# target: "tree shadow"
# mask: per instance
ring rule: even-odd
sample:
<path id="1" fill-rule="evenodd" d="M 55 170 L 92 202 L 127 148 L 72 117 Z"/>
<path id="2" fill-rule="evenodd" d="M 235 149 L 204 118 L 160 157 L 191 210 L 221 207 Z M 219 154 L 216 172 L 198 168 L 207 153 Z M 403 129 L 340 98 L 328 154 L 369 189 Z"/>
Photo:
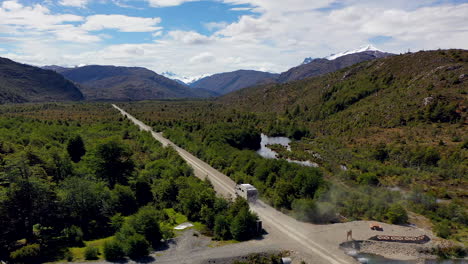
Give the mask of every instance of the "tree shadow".
<path id="1" fill-rule="evenodd" d="M 140 263 L 150 263 L 155 261 L 156 259 L 152 256 L 144 256 L 146 257 L 139 258 L 134 260 L 135 262 Z"/>

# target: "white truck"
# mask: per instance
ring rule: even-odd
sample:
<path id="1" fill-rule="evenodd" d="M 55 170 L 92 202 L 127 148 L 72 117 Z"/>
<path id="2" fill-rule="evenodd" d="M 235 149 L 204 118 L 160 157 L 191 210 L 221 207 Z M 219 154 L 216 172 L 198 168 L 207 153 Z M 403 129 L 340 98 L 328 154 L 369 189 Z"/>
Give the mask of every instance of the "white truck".
<path id="1" fill-rule="evenodd" d="M 235 191 L 236 195 L 242 197 L 248 201 L 249 202 L 254 202 L 257 200 L 258 196 L 258 191 L 255 187 L 250 184 L 238 184 L 237 186 L 236 184 Z"/>

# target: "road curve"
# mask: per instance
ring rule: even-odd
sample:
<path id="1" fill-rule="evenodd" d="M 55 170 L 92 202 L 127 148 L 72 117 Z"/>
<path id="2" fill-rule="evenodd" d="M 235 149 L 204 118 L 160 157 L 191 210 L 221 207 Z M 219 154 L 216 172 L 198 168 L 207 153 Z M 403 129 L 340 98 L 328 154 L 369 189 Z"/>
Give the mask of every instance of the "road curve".
<path id="1" fill-rule="evenodd" d="M 338 264 L 355 263 L 355 260 L 345 254 L 339 249 L 337 244 L 330 243 L 324 239 L 325 234 L 323 233 L 319 236 L 314 236 L 321 232 L 314 231 L 313 225 L 302 223 L 278 211 L 260 200 L 250 204 L 251 210 L 257 213 L 268 233 L 273 233 L 278 237 L 284 238 L 284 244 L 310 257 L 311 263 L 323 264 L 327 263 L 334 264 Z M 208 178 L 211 182 L 218 193 L 226 197 L 235 197 L 234 189 L 236 184 L 227 176 L 213 168 L 208 164 L 176 145 L 168 139 L 164 138 L 162 134 L 154 132 L 151 128 L 114 104 L 111 105 L 122 113 L 121 114 L 130 120 L 142 130 L 150 132 L 154 138 L 160 142 L 163 146 L 172 146 L 179 154 L 193 169 L 196 176 L 202 179 Z"/>

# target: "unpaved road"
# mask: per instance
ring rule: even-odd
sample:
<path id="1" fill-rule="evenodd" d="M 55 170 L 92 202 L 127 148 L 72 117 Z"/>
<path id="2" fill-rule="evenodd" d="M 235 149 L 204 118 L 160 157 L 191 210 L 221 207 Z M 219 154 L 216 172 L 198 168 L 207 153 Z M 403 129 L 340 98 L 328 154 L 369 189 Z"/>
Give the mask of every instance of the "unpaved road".
<path id="1" fill-rule="evenodd" d="M 352 228 L 354 239 L 368 239 L 370 236 L 375 235 L 374 231 L 369 230 L 369 222 L 365 221 L 359 221 L 341 224 L 325 225 L 316 225 L 300 222 L 278 211 L 260 200 L 256 202 L 250 204 L 251 210 L 257 213 L 262 222 L 265 229 L 268 233 L 266 241 L 272 242 L 280 248 L 296 251 L 299 255 L 309 263 L 320 264 L 336 264 L 357 263 L 353 258 L 345 254 L 338 246 L 342 242 L 346 240 L 346 231 Z M 193 169 L 196 176 L 202 179 L 208 178 L 211 182 L 218 193 L 226 197 L 234 197 L 235 182 L 225 175 L 213 168 L 209 165 L 173 143 L 167 139 L 160 133 L 156 133 L 148 126 L 123 110 L 114 104 L 112 105 L 142 130 L 150 132 L 154 138 L 164 145 L 173 147 L 180 155 Z M 402 227 L 383 224 L 385 230 L 391 230 L 393 234 L 409 235 L 410 234 L 418 235 L 425 233 L 421 230 L 407 227 Z"/>

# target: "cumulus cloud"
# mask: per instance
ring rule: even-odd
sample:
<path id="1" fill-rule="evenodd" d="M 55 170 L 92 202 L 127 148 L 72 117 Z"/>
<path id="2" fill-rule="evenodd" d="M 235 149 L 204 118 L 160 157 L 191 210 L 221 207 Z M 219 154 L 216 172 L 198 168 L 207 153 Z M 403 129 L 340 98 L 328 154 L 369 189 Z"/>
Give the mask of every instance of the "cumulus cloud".
<path id="1" fill-rule="evenodd" d="M 94 15 L 86 18 L 86 22 L 82 26 L 83 29 L 89 31 L 97 31 L 105 29 L 114 29 L 118 30 L 122 32 L 151 32 L 156 31 L 162 28 L 155 26 L 161 22 L 161 18 L 153 18 L 133 17 L 122 15 Z"/>
<path id="2" fill-rule="evenodd" d="M 205 36 L 194 31 L 171 31 L 170 33 L 169 31 L 169 36 L 176 42 L 177 42 L 185 44 L 197 45 L 206 44 L 212 41 L 213 40 L 209 37 Z"/>
<path id="3" fill-rule="evenodd" d="M 193 64 L 197 64 L 208 63 L 214 61 L 216 57 L 211 53 L 209 52 L 204 52 L 202 53 L 197 55 L 193 57 L 188 61 Z"/>
<path id="4" fill-rule="evenodd" d="M 205 35 L 195 31 L 172 30 L 163 32 L 159 27 L 160 21 L 143 18 L 123 23 L 113 15 L 99 15 L 84 17 L 67 14 L 53 14 L 46 8 L 40 5 L 26 7 L 14 1 L 6 1 L 0 4 L 0 32 L 10 32 L 1 42 L 14 41 L 17 51 L 7 55 L 25 63 L 44 64 L 109 64 L 146 67 L 158 72 L 171 71 L 187 77 L 241 69 L 265 70 L 275 72 L 281 72 L 299 64 L 306 57 L 322 57 L 341 51 L 356 48 L 379 36 L 386 36 L 385 40 L 376 46 L 383 50 L 397 53 L 409 50 L 448 48 L 466 48 L 468 44 L 468 26 L 467 22 L 468 4 L 441 4 L 432 0 L 426 2 L 399 0 L 392 1 L 350 0 L 339 1 L 340 5 L 333 7 L 334 0 L 311 0 L 219 0 L 237 9 L 247 8 L 255 13 L 241 16 L 233 23 L 212 22 L 203 25 L 212 33 Z M 106 37 L 99 34 L 101 29 L 114 29 L 120 31 L 148 32 L 148 39 L 142 39 L 141 43 L 112 45 L 98 41 Z M 188 1 L 153 0 L 151 5 L 159 7 L 181 4 Z"/>
<path id="5" fill-rule="evenodd" d="M 83 21 L 83 17 L 71 14 L 51 14 L 50 10 L 46 7 L 38 4 L 31 6 L 24 6 L 16 1 L 4 1 L 0 8 L 0 28 L 4 34 L 10 34 L 17 37 L 17 41 L 29 37 L 38 37 L 47 38 L 54 37 L 58 40 L 80 42 L 93 42 L 101 40 L 98 36 L 91 35 L 87 32 L 79 29 L 69 22 L 79 22 Z"/>
<path id="6" fill-rule="evenodd" d="M 88 0 L 62 0 L 58 3 L 64 6 L 79 7 L 84 7 L 88 4 Z"/>
<path id="7" fill-rule="evenodd" d="M 191 2 L 198 1 L 200 0 L 148 0 L 150 6 L 155 7 L 162 7 L 177 6 L 182 4 L 186 2 Z"/>
<path id="8" fill-rule="evenodd" d="M 210 22 L 208 23 L 203 23 L 204 27 L 210 31 L 219 30 L 224 28 L 228 26 L 228 23 L 226 22 Z"/>

